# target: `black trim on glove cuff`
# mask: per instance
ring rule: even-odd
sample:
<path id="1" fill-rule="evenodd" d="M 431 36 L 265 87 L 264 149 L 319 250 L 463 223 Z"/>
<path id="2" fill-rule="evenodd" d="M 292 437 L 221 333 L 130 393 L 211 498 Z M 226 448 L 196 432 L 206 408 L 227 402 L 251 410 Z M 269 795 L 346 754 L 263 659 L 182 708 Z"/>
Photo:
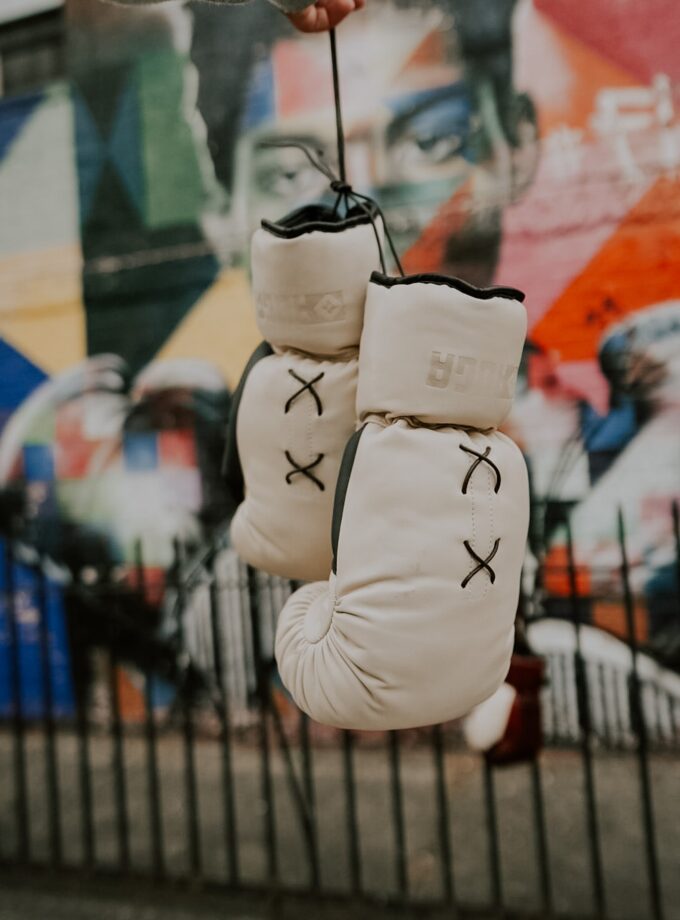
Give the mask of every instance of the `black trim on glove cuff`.
<path id="1" fill-rule="evenodd" d="M 365 207 L 356 206 L 349 209 L 343 217 L 338 216 L 330 206 L 319 204 L 313 204 L 304 206 L 293 211 L 276 222 L 265 219 L 261 221 L 262 228 L 280 238 L 291 239 L 316 231 L 331 233 L 342 232 L 353 227 L 372 223 L 378 216 L 377 210 L 367 203 Z"/>
<path id="2" fill-rule="evenodd" d="M 497 297 L 502 297 L 523 302 L 526 295 L 520 290 L 510 287 L 500 286 L 485 288 L 479 288 L 461 279 L 451 276 L 434 273 L 428 273 L 412 274 L 401 277 L 386 275 L 378 271 L 373 271 L 369 282 L 389 288 L 398 285 L 406 285 L 420 283 L 443 285 L 450 287 L 470 296 L 481 299 L 491 299 Z"/>

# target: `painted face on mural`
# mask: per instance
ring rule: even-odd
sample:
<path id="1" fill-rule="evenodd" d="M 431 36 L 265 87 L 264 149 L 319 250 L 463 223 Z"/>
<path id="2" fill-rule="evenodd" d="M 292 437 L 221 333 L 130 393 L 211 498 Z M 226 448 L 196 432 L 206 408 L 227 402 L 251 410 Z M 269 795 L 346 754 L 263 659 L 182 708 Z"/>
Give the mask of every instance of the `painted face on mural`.
<path id="1" fill-rule="evenodd" d="M 492 281 L 500 242 L 502 209 L 526 187 L 533 172 L 537 146 L 533 107 L 527 97 L 516 94 L 511 86 L 511 3 L 488 4 L 498 12 L 485 34 L 477 35 L 471 48 L 460 34 L 466 17 L 447 5 L 401 8 L 389 0 L 379 0 L 342 27 L 339 44 L 348 176 L 357 188 L 375 197 L 382 207 L 409 270 L 438 270 L 457 274 L 481 285 Z M 322 152 L 331 163 L 336 162 L 335 129 L 327 43 L 318 37 L 291 36 L 275 41 L 270 53 L 256 65 L 243 116 L 245 130 L 238 144 L 233 186 L 235 210 L 249 232 L 265 217 L 278 217 L 299 204 L 323 196 L 328 183 L 298 149 L 271 148 L 270 141 L 299 140 Z"/>
<path id="2" fill-rule="evenodd" d="M 657 411 L 678 406 L 678 380 L 680 376 L 680 301 L 673 300 L 649 306 L 609 329 L 603 337 L 598 355 L 600 366 L 611 387 L 612 398 L 628 396 L 649 409 Z"/>

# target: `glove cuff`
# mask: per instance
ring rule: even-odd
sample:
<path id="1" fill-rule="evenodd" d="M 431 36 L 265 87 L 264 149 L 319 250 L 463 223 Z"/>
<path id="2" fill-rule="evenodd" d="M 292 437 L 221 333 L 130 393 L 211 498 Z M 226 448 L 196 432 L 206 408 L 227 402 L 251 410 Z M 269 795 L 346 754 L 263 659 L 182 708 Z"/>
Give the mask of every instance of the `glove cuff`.
<path id="1" fill-rule="evenodd" d="M 417 418 L 424 423 L 469 426 L 483 429 L 498 427 L 510 410 L 527 324 L 523 293 L 513 288 L 499 287 L 480 289 L 452 277 L 430 274 L 392 278 L 374 271 L 368 286 L 364 326 L 360 349 L 357 407 L 361 420 L 372 414 Z"/>
<path id="2" fill-rule="evenodd" d="M 252 238 L 252 281 L 258 327 L 265 339 L 277 348 L 291 348 L 318 355 L 331 356 L 358 346 L 362 331 L 367 278 L 379 262 L 379 252 L 371 217 L 361 208 L 353 208 L 340 220 L 328 206 L 310 205 L 297 210 L 277 222 L 264 221 Z"/>

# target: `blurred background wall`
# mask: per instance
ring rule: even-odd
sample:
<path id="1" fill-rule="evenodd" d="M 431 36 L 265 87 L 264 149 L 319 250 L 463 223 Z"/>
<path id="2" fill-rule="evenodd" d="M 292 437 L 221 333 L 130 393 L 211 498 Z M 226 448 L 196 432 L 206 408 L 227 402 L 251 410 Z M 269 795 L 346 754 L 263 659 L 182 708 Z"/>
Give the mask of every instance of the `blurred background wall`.
<path id="1" fill-rule="evenodd" d="M 3 519 L 24 541 L 75 573 L 126 579 L 141 539 L 148 597 L 159 604 L 177 537 L 195 547 L 214 540 L 232 506 L 219 473 L 230 397 L 247 357 L 258 341 L 248 286 L 248 238 L 263 216 L 274 218 L 324 193 L 323 181 L 298 150 L 266 147 L 271 138 L 306 140 L 335 157 L 328 41 L 324 36 L 301 37 L 265 0 L 234 8 L 187 2 L 130 10 L 90 0 L 15 0 L 0 27 L 0 483 Z M 566 589 L 563 515 L 571 513 L 583 594 L 596 597 L 589 614 L 596 624 L 617 627 L 609 596 L 618 593 L 616 507 L 624 507 L 638 616 L 645 637 L 664 633 L 672 619 L 674 555 L 670 502 L 678 494 L 680 334 L 680 58 L 680 16 L 672 0 L 568 2 L 564 0 L 413 0 L 373 0 L 338 30 L 350 178 L 358 189 L 376 197 L 393 227 L 407 270 L 451 272 L 477 284 L 508 283 L 526 290 L 530 332 L 509 430 L 523 447 L 531 470 L 534 498 L 532 554 L 547 565 L 546 586 L 556 605 Z"/>

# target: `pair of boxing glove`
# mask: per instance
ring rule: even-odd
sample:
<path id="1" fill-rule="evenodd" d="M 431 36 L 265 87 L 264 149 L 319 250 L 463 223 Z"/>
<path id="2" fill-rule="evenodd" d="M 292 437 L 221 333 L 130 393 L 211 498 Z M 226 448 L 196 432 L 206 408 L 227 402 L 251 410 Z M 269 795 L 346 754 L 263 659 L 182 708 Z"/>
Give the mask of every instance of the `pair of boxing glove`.
<path id="1" fill-rule="evenodd" d="M 526 467 L 517 445 L 496 430 L 510 410 L 527 323 L 522 294 L 511 288 L 477 289 L 455 278 L 429 274 L 394 278 L 374 270 L 379 261 L 377 218 L 358 207 L 339 220 L 330 209 L 317 206 L 300 209 L 278 223 L 264 222 L 252 242 L 252 278 L 258 325 L 265 339 L 248 364 L 233 400 L 227 468 L 232 487 L 242 499 L 231 524 L 232 543 L 245 562 L 274 574 L 309 582 L 292 595 L 279 616 L 275 653 L 281 678 L 299 707 L 319 722 L 352 729 L 397 729 L 456 719 L 495 692 L 508 673 L 529 510 Z"/>

